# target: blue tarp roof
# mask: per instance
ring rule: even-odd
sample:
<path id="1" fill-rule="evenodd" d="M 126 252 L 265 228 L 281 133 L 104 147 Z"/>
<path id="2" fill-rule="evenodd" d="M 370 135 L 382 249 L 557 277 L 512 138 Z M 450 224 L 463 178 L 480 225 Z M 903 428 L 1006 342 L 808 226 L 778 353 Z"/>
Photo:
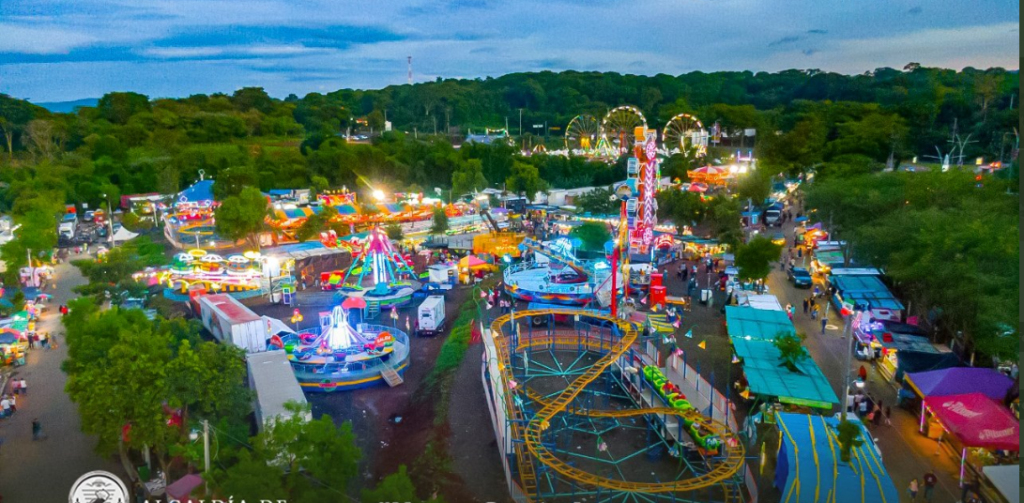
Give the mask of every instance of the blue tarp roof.
<path id="1" fill-rule="evenodd" d="M 884 292 L 888 293 L 888 289 L 877 276 L 851 276 L 841 275 L 843 276 L 829 275 L 829 282 L 839 290 L 843 294 L 854 292 Z"/>
<path id="2" fill-rule="evenodd" d="M 838 402 L 835 391 L 816 363 L 809 356 L 796 364 L 798 372 L 794 372 L 781 365 L 780 352 L 772 342 L 761 340 L 732 339 L 736 355 L 743 359 L 743 369 L 752 394 L 777 397 L 784 403 L 829 408 Z"/>
<path id="3" fill-rule="evenodd" d="M 213 196 L 212 189 L 214 182 L 213 180 L 201 180 L 178 194 L 177 202 L 190 202 L 213 201 Z"/>
<path id="4" fill-rule="evenodd" d="M 899 495 L 871 440 L 871 435 L 859 421 L 853 420 L 860 426 L 863 445 L 853 449 L 851 462 L 847 464 L 840 461 L 840 449 L 835 428 L 838 423 L 837 418 L 789 413 L 778 413 L 778 423 L 784 439 L 778 456 L 786 460 L 777 462 L 777 480 L 785 480 L 781 501 L 793 503 L 812 503 L 822 501 L 837 503 L 859 503 L 864 502 L 899 503 Z"/>
<path id="5" fill-rule="evenodd" d="M 726 321 L 729 338 L 744 338 L 749 337 L 755 340 L 773 340 L 780 333 L 796 334 L 795 330 L 789 317 L 782 311 L 766 310 L 743 306 L 726 306 Z"/>

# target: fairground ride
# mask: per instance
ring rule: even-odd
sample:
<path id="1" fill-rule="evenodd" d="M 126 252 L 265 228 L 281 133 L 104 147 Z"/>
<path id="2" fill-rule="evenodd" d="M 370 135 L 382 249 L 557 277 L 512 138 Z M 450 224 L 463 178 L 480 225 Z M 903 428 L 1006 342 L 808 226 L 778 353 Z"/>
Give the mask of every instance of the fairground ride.
<path id="1" fill-rule="evenodd" d="M 742 501 L 741 478 L 745 451 L 738 437 L 723 424 L 703 416 L 664 376 L 649 356 L 639 351 L 637 326 L 600 311 L 552 308 L 513 312 L 497 318 L 485 334 L 482 376 L 499 449 L 514 501 L 675 501 Z M 531 319 L 537 316 L 552 320 L 556 314 L 575 321 L 570 328 L 549 324 L 537 330 Z"/>
<path id="2" fill-rule="evenodd" d="M 383 382 L 393 386 L 402 383 L 401 377 L 408 365 L 410 350 L 408 334 L 396 328 L 362 323 L 353 324 L 350 318 L 367 305 L 360 298 L 350 298 L 328 312 L 320 312 L 320 328 L 271 338 L 270 345 L 285 351 L 301 388 L 308 392 L 329 392 L 354 389 L 370 386 Z"/>
<path id="3" fill-rule="evenodd" d="M 624 105 L 611 109 L 602 120 L 601 129 L 601 136 L 605 148 L 611 150 L 606 153 L 616 157 L 629 151 L 632 146 L 632 139 L 635 129 L 639 127 L 647 128 L 647 121 L 643 114 L 636 106 Z"/>
<path id="4" fill-rule="evenodd" d="M 682 113 L 671 118 L 666 124 L 662 132 L 662 139 L 663 147 L 668 155 L 681 152 L 685 153 L 690 152 L 696 157 L 706 157 L 709 136 L 707 131 L 699 119 L 693 115 Z"/>
<path id="5" fill-rule="evenodd" d="M 379 225 L 370 229 L 361 251 L 347 271 L 338 289 L 343 296 L 350 298 L 362 298 L 367 302 L 366 313 L 368 318 L 375 317 L 382 309 L 402 307 L 410 302 L 414 289 L 411 281 L 417 276 L 402 256 L 396 253 L 387 235 Z"/>
<path id="6" fill-rule="evenodd" d="M 601 137 L 601 123 L 595 118 L 588 114 L 582 114 L 573 118 L 566 127 L 564 136 L 565 147 L 570 154 L 590 156 L 596 153 L 599 141 Z"/>
<path id="7" fill-rule="evenodd" d="M 591 303 L 597 296 L 601 288 L 608 288 L 610 284 L 606 280 L 611 273 L 610 267 L 603 261 L 587 261 L 576 258 L 567 242 L 542 243 L 531 238 L 525 238 L 519 246 L 522 251 L 531 253 L 531 257 L 521 262 L 506 267 L 503 274 L 505 289 L 510 296 L 523 301 L 582 306 Z"/>

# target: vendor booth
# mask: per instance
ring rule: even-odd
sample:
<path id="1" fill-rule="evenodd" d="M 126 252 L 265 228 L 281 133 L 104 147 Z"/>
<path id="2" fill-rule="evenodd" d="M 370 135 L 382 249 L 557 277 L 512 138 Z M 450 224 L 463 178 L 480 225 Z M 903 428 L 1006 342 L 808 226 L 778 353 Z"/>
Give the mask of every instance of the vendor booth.
<path id="1" fill-rule="evenodd" d="M 1019 421 L 999 402 L 990 398 L 983 393 L 968 393 L 957 395 L 925 398 L 921 419 L 921 432 L 945 445 L 960 459 L 960 480 L 962 484 L 968 474 L 980 478 L 982 466 L 1019 464 Z"/>
<path id="2" fill-rule="evenodd" d="M 807 407 L 830 410 L 839 401 L 829 382 L 812 358 L 806 358 L 797 363 L 797 373 L 781 365 L 780 354 L 773 342 L 762 340 L 747 340 L 743 338 L 733 338 L 733 345 L 736 356 L 742 359 L 743 372 L 749 388 L 743 391 L 765 401 L 776 400 L 793 408 L 803 408 Z"/>
<path id="3" fill-rule="evenodd" d="M 1007 376 L 993 369 L 970 367 L 956 367 L 939 370 L 911 373 L 907 373 L 903 382 L 921 398 L 948 396 L 970 393 L 980 393 L 994 400 L 1002 401 L 1014 385 L 1014 381 Z"/>
<path id="4" fill-rule="evenodd" d="M 471 283 L 475 280 L 481 279 L 488 274 L 497 270 L 497 266 L 489 263 L 473 255 L 469 255 L 459 260 L 458 265 L 459 277 L 461 282 L 467 284 Z"/>
<path id="5" fill-rule="evenodd" d="M 900 321 L 904 306 L 888 289 L 877 276 L 871 276 L 829 275 L 828 284 L 837 290 L 832 300 L 837 307 L 847 304 L 865 306 L 870 313 L 872 319 L 880 321 Z"/>
<path id="6" fill-rule="evenodd" d="M 979 489 L 981 496 L 991 503 L 1015 503 L 1020 501 L 1020 465 L 1000 465 L 982 467 L 983 483 Z"/>
<path id="7" fill-rule="evenodd" d="M 941 353 L 940 349 L 931 343 L 922 330 L 914 326 L 893 322 L 875 320 L 870 312 L 864 311 L 858 311 L 853 315 L 852 326 L 852 332 L 857 345 L 857 357 L 864 360 L 874 360 L 877 364 L 880 372 L 888 379 L 892 379 L 896 374 L 898 366 L 898 352 L 903 351 L 909 351 L 928 354 L 937 354 Z"/>
<path id="8" fill-rule="evenodd" d="M 905 374 L 934 370 L 938 370 L 962 366 L 961 360 L 955 353 L 949 352 L 929 353 L 907 350 L 897 352 L 896 359 L 896 370 L 893 379 L 895 383 L 903 383 Z"/>
<path id="9" fill-rule="evenodd" d="M 754 307 L 738 306 L 725 306 L 726 323 L 728 335 L 733 343 L 738 339 L 762 341 L 772 341 L 781 334 L 795 334 L 796 332 L 790 319 L 783 311 L 771 309 L 759 309 Z"/>

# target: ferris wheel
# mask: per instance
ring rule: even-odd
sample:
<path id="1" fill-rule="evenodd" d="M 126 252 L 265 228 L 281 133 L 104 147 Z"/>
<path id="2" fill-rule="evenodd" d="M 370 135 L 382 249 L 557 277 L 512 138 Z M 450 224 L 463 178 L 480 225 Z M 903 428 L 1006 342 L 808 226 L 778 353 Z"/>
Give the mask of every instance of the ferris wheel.
<path id="1" fill-rule="evenodd" d="M 698 118 L 689 114 L 681 113 L 671 118 L 666 124 L 663 130 L 662 137 L 663 144 L 668 151 L 686 152 L 695 149 L 694 155 L 703 156 L 707 153 L 708 133 Z"/>
<path id="2" fill-rule="evenodd" d="M 635 128 L 642 126 L 646 129 L 647 123 L 643 113 L 634 106 L 625 105 L 614 108 L 607 113 L 602 122 L 602 138 L 620 152 L 628 150 L 632 144 Z"/>
<path id="3" fill-rule="evenodd" d="M 581 150 L 585 152 L 592 152 L 597 146 L 601 132 L 600 124 L 597 119 L 588 114 L 582 114 L 573 118 L 565 129 L 565 145 L 567 150 L 571 153 L 576 150 Z"/>

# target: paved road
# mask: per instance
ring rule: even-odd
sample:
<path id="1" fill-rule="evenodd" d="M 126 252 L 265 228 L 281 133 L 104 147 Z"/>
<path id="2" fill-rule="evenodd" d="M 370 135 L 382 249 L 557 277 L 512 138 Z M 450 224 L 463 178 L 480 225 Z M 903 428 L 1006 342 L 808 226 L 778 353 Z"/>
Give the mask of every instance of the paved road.
<path id="1" fill-rule="evenodd" d="M 46 290 L 54 296 L 50 304 L 50 312 L 40 321 L 40 331 L 58 334 L 58 349 L 49 351 L 41 349 L 30 350 L 27 357 L 27 365 L 16 370 L 15 376 L 25 378 L 30 393 L 18 399 L 18 412 L 9 419 L 0 420 L 0 435 L 4 440 L 0 461 L 0 493 L 5 503 L 55 503 L 66 501 L 72 484 L 84 473 L 94 470 L 107 470 L 119 475 L 124 475 L 119 464 L 94 454 L 95 439 L 82 433 L 77 409 L 64 392 L 66 377 L 59 367 L 68 354 L 56 307 L 74 297 L 71 288 L 85 282 L 77 269 L 66 263 L 56 267 L 57 290 Z M 34 417 L 40 420 L 47 440 L 31 441 L 31 423 Z"/>
<path id="2" fill-rule="evenodd" d="M 883 454 L 883 461 L 901 497 L 909 501 L 909 496 L 906 491 L 911 479 L 916 477 L 920 484 L 924 473 L 928 470 L 933 470 L 940 480 L 933 499 L 937 503 L 958 501 L 960 494 L 958 486 L 959 466 L 938 443 L 917 433 L 918 418 L 906 411 L 895 407 L 896 395 L 895 388 L 881 376 L 873 366 L 851 358 L 853 365 L 844 373 L 844 351 L 848 350 L 848 342 L 843 342 L 843 320 L 837 316 L 834 306 L 829 308 L 829 327 L 822 336 L 820 318 L 813 320 L 802 312 L 802 301 L 811 294 L 807 289 L 795 289 L 789 282 L 785 273 L 776 265 L 768 280 L 770 293 L 777 296 L 782 305 L 791 304 L 796 307 L 797 313 L 793 321 L 798 331 L 808 335 L 805 345 L 832 385 L 837 397 L 842 397 L 842 390 L 847 373 L 854 375 L 862 363 L 869 370 L 866 391 L 892 407 L 892 426 L 870 427 Z M 788 247 L 792 240 L 792 224 L 788 223 L 784 227 Z"/>

